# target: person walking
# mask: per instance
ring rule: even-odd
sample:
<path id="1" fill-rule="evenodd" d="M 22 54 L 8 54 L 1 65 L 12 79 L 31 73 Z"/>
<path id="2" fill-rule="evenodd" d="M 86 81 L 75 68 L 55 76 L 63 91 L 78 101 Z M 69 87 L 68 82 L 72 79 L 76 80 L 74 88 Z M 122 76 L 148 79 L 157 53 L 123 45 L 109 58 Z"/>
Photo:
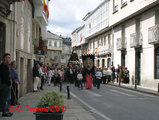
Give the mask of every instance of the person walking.
<path id="1" fill-rule="evenodd" d="M 116 82 L 115 81 L 116 76 L 115 73 L 115 67 L 113 66 L 111 67 L 112 73 L 111 77 L 112 79 L 112 83 Z"/>
<path id="2" fill-rule="evenodd" d="M 73 78 L 74 74 L 73 71 L 73 67 L 72 63 L 69 63 L 69 67 L 67 73 L 69 82 L 72 84 L 73 84 Z"/>
<path id="3" fill-rule="evenodd" d="M 18 85 L 20 81 L 18 75 L 18 74 L 16 70 L 16 61 L 12 61 L 11 64 L 11 69 L 10 67 L 11 73 L 12 83 L 11 96 L 11 105 L 17 105 L 15 104 L 20 105 L 18 102 Z"/>
<path id="4" fill-rule="evenodd" d="M 40 80 L 40 76 L 39 69 L 40 67 L 38 63 L 37 62 L 33 68 L 33 72 L 34 84 L 34 92 L 37 92 L 38 91 L 37 87 L 38 89 L 38 84 Z"/>
<path id="5" fill-rule="evenodd" d="M 41 80 L 41 84 L 40 89 L 43 90 L 44 80 L 45 82 L 44 78 L 45 80 L 45 74 L 43 66 L 43 64 L 41 63 L 39 71 L 40 71 Z"/>
<path id="6" fill-rule="evenodd" d="M 54 70 L 54 85 L 55 87 L 58 82 L 59 74 L 58 75 L 58 70 L 57 65 Z"/>
<path id="7" fill-rule="evenodd" d="M 105 67 L 103 71 L 103 84 L 106 84 L 107 74 L 107 68 Z"/>
<path id="8" fill-rule="evenodd" d="M 79 89 L 81 86 L 81 89 L 83 89 L 82 82 L 83 78 L 82 71 L 81 69 L 80 72 L 77 74 L 78 84 Z"/>
<path id="9" fill-rule="evenodd" d="M 127 67 L 125 67 L 124 74 L 124 83 L 130 84 L 129 83 L 129 69 L 128 71 Z"/>
<path id="10" fill-rule="evenodd" d="M 3 61 L 0 66 L 0 73 L 2 88 L 2 106 L 3 104 L 2 109 L 2 117 L 10 117 L 14 114 L 10 112 L 9 111 L 8 107 L 10 106 L 11 94 L 11 86 L 12 82 L 11 79 L 11 75 L 9 65 L 11 60 L 10 55 L 9 53 L 5 53 L 3 56 Z"/>
<path id="11" fill-rule="evenodd" d="M 50 86 L 51 82 L 52 75 L 53 75 L 51 70 L 49 66 L 47 69 L 47 78 L 48 86 Z"/>
<path id="12" fill-rule="evenodd" d="M 102 76 L 102 73 L 98 67 L 96 74 L 97 87 L 97 89 L 100 89 L 100 84 Z"/>

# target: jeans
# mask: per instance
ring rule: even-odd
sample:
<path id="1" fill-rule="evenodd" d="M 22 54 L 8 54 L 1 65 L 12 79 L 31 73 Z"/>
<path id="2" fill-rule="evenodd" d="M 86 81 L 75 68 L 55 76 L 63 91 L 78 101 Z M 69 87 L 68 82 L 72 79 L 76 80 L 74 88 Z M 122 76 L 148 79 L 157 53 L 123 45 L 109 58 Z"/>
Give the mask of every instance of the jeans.
<path id="1" fill-rule="evenodd" d="M 97 89 L 101 88 L 100 87 L 100 85 L 101 79 L 97 79 Z"/>
<path id="2" fill-rule="evenodd" d="M 83 89 L 82 82 L 82 80 L 78 80 L 78 86 L 80 89 L 80 86 L 82 90 Z"/>
<path id="3" fill-rule="evenodd" d="M 11 94 L 11 86 L 10 86 L 6 84 L 2 84 L 2 91 L 3 97 L 2 95 L 3 99 L 2 97 L 3 101 L 2 99 L 3 104 L 2 111 L 3 114 L 9 112 L 8 107 L 10 106 Z"/>

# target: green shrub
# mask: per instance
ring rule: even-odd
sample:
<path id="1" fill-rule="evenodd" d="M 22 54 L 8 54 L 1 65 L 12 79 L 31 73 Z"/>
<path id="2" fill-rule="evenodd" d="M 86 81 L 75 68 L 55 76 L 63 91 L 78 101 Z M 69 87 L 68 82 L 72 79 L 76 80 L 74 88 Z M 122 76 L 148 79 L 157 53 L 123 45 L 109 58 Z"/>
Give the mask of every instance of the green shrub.
<path id="1" fill-rule="evenodd" d="M 60 92 L 53 90 L 55 91 L 46 92 L 48 93 L 44 94 L 38 103 L 37 107 L 40 108 L 40 107 L 45 108 L 47 108 L 47 111 L 42 111 L 45 112 L 50 112 L 51 109 L 51 112 L 57 112 L 56 108 L 58 107 L 59 108 L 60 106 L 60 111 L 59 112 L 65 111 L 61 108 L 63 107 L 64 109 L 64 100 L 63 96 Z M 53 108 L 51 107 L 49 106 L 53 106 Z"/>

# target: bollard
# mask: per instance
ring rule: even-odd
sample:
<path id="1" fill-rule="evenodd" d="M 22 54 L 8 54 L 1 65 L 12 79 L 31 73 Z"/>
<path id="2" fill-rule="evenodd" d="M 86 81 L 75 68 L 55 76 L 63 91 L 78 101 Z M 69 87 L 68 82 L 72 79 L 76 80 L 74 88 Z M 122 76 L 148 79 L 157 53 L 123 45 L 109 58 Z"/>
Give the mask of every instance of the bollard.
<path id="1" fill-rule="evenodd" d="M 158 95 L 159 93 L 159 82 L 158 84 Z"/>
<path id="2" fill-rule="evenodd" d="M 119 80 L 119 87 L 120 85 L 120 78 Z"/>
<path id="3" fill-rule="evenodd" d="M 60 93 L 62 90 L 62 82 L 60 82 Z"/>
<path id="4" fill-rule="evenodd" d="M 137 89 L 137 80 L 135 78 L 135 89 Z"/>
<path id="5" fill-rule="evenodd" d="M 67 99 L 71 99 L 70 94 L 69 86 L 67 86 Z"/>

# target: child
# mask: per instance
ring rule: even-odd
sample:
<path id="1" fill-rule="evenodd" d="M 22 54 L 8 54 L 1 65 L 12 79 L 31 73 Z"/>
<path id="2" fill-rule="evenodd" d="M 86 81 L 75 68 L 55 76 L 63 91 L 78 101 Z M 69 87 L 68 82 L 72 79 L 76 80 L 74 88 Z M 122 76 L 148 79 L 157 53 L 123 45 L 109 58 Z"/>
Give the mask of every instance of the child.
<path id="1" fill-rule="evenodd" d="M 77 76 L 78 82 L 78 86 L 80 89 L 80 86 L 82 90 L 83 89 L 82 84 L 83 75 L 82 77 L 82 73 L 81 69 Z"/>

